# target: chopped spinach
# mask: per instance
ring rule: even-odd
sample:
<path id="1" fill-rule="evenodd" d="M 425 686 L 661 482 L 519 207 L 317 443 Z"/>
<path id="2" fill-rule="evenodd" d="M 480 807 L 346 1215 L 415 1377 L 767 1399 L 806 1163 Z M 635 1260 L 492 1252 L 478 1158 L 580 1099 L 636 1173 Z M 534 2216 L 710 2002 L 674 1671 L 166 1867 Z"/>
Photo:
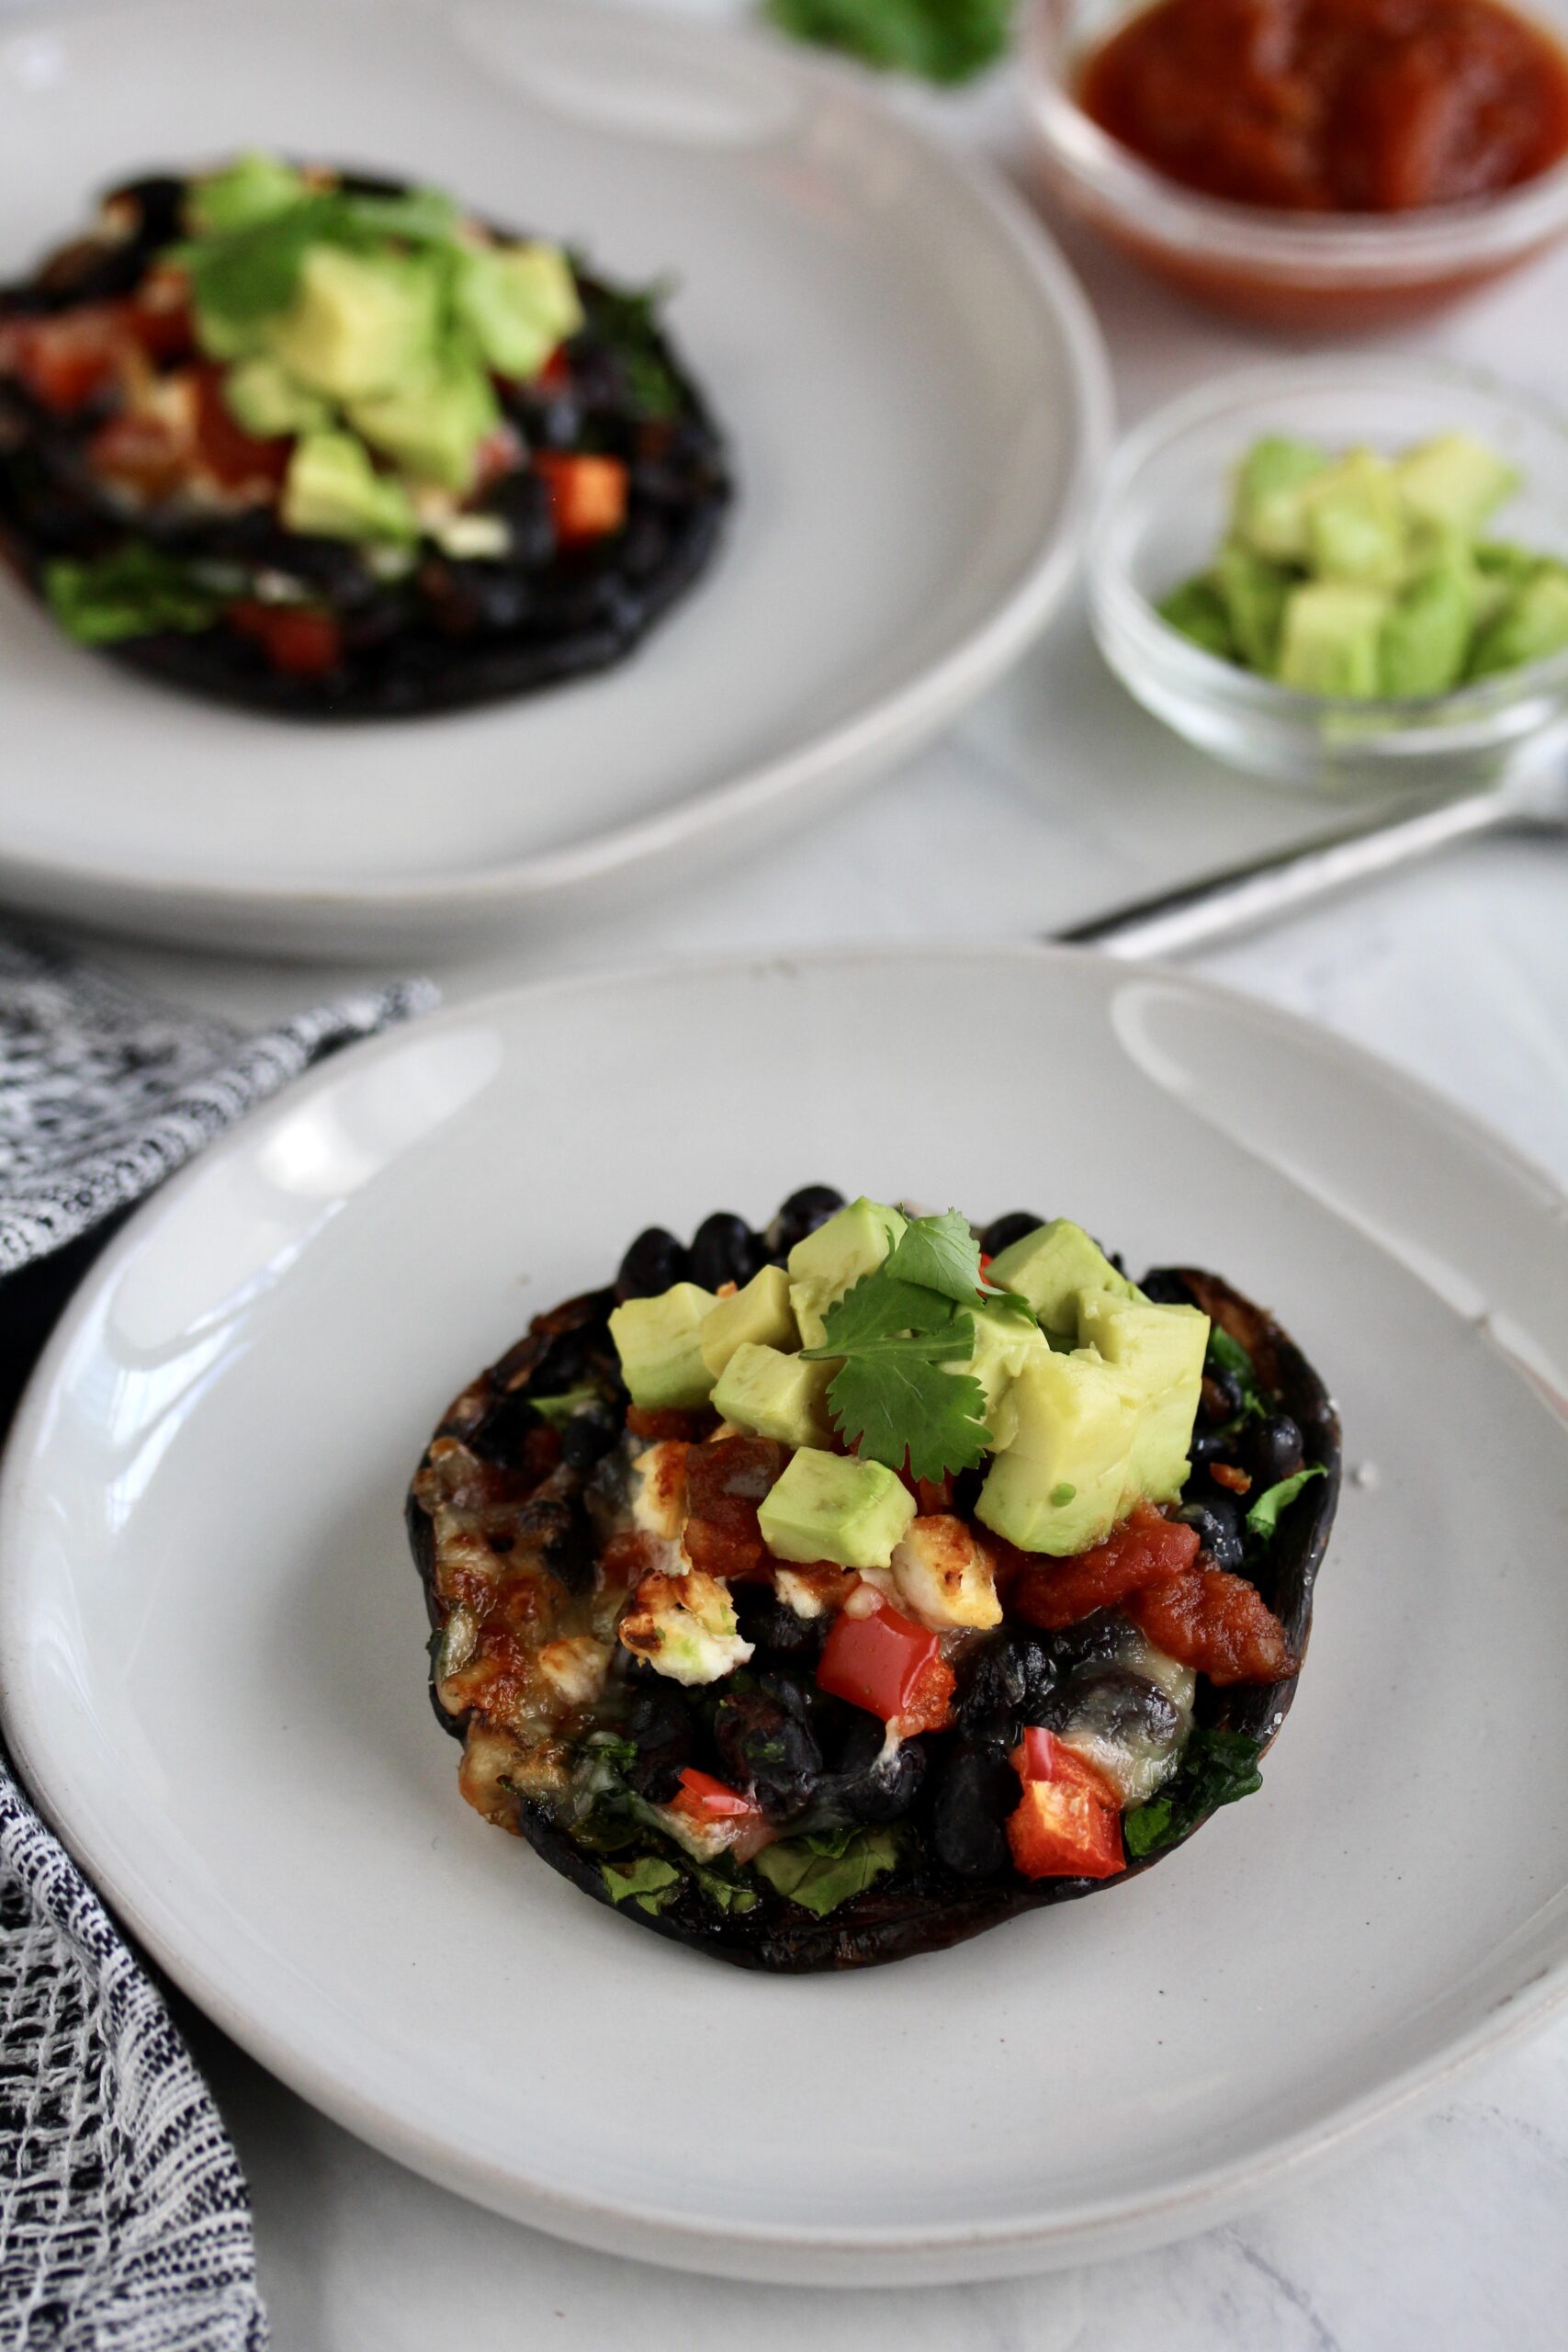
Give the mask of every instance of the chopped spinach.
<path id="1" fill-rule="evenodd" d="M 1177 1842 L 1215 1809 L 1258 1792 L 1262 1787 L 1258 1744 L 1239 1732 L 1199 1727 L 1191 1733 L 1176 1775 L 1164 1793 L 1130 1811 L 1124 1817 L 1123 1832 L 1128 1853 L 1137 1859 Z"/>
<path id="2" fill-rule="evenodd" d="M 645 1857 L 625 1866 L 603 1864 L 600 1871 L 612 1903 L 616 1905 L 632 1899 L 649 1915 L 657 1915 L 676 1895 L 682 1882 L 682 1873 L 673 1863 Z"/>
<path id="3" fill-rule="evenodd" d="M 589 327 L 595 337 L 608 347 L 618 363 L 628 398 L 648 420 L 660 422 L 675 417 L 682 405 L 681 385 L 663 356 L 658 331 L 658 312 L 674 290 L 674 280 L 662 279 L 643 289 L 613 289 L 597 286 L 584 288 Z M 582 266 L 574 254 L 570 258 L 580 285 L 582 279 Z"/>
<path id="4" fill-rule="evenodd" d="M 214 625 L 225 601 L 186 564 L 145 544 L 130 543 L 105 555 L 80 560 L 59 558 L 44 567 L 43 582 L 47 601 L 66 634 L 82 644 L 107 644 L 168 632 L 197 633 Z"/>
<path id="5" fill-rule="evenodd" d="M 782 1840 L 763 1849 L 753 1867 L 777 1893 L 818 1916 L 826 1916 L 869 1887 L 878 1878 L 896 1866 L 898 1846 L 893 1830 L 827 1831 L 801 1839 Z"/>

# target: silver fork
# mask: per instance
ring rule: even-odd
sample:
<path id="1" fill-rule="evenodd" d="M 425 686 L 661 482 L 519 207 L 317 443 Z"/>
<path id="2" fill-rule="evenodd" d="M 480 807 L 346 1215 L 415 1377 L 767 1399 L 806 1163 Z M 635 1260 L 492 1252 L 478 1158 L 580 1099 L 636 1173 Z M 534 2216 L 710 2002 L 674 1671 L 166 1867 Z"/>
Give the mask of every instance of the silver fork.
<path id="1" fill-rule="evenodd" d="M 1173 958 L 1257 929 L 1397 868 L 1470 839 L 1493 832 L 1514 832 L 1560 840 L 1568 838 L 1568 797 L 1560 782 L 1551 797 L 1540 797 L 1539 783 L 1529 797 L 1517 787 L 1492 787 L 1418 810 L 1354 825 L 1120 907 L 1046 936 L 1054 943 L 1082 945 L 1126 959 Z"/>

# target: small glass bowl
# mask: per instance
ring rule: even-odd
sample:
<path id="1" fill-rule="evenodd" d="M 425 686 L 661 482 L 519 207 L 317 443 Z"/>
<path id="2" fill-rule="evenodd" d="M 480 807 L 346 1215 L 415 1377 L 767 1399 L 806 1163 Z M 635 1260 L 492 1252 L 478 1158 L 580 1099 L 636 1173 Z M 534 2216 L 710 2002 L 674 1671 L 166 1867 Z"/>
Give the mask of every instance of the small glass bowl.
<path id="1" fill-rule="evenodd" d="M 1497 780 L 1568 730 L 1568 651 L 1425 700 L 1356 701 L 1296 693 L 1209 653 L 1168 626 L 1154 604 L 1211 561 L 1227 526 L 1234 467 L 1256 440 L 1276 433 L 1340 450 L 1360 444 L 1392 452 L 1455 429 L 1470 433 L 1512 462 L 1522 488 L 1485 532 L 1568 561 L 1568 422 L 1542 401 L 1455 364 L 1375 359 L 1299 363 L 1231 374 L 1163 408 L 1128 436 L 1114 456 L 1089 532 L 1085 565 L 1091 625 L 1106 661 L 1139 701 L 1185 738 L 1227 763 L 1280 784 L 1337 793 L 1408 788 L 1441 797 Z"/>
<path id="2" fill-rule="evenodd" d="M 1309 214 L 1250 207 L 1195 193 L 1162 175 L 1101 130 L 1076 103 L 1080 62 L 1146 0 L 1034 0 L 1021 42 L 1024 85 L 1043 182 L 1061 202 L 1145 267 L 1207 306 L 1292 330 L 1342 333 L 1398 322 L 1454 300 L 1546 250 L 1568 231 L 1568 163 L 1495 197 L 1399 213 Z M 1568 48 L 1568 0 L 1529 0 L 1529 14 L 1548 33 Z"/>

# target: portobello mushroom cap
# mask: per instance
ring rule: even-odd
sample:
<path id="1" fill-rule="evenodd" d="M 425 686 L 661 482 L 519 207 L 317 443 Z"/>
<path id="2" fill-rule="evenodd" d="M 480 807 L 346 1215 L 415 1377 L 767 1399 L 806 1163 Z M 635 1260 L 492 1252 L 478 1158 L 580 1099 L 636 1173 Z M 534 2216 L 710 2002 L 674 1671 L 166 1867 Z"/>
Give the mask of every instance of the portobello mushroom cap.
<path id="1" fill-rule="evenodd" d="M 919 1856 L 820 1918 L 758 1881 L 751 1909 L 720 1911 L 689 1883 L 660 1911 L 612 1902 L 598 1853 L 582 1849 L 542 1804 L 523 1794 L 489 1816 L 523 1836 L 558 1872 L 636 1925 L 750 1969 L 795 1973 L 865 1967 L 948 1947 L 1026 1912 L 1081 1898 L 1123 1883 L 1168 1858 L 1211 1816 L 1201 1812 L 1158 1850 L 1130 1860 L 1116 1877 L 975 1880 L 945 1865 L 923 1837 Z M 1162 1297 L 1186 1296 L 1250 1353 L 1262 1389 L 1300 1428 L 1305 1464 L 1321 1468 L 1285 1513 L 1255 1576 L 1259 1592 L 1282 1623 L 1298 1665 L 1308 1648 L 1315 1581 L 1333 1526 L 1341 1482 L 1341 1434 L 1337 1410 L 1323 1382 L 1278 1321 L 1214 1274 L 1189 1267 L 1151 1272 Z M 462 1394 L 432 1442 L 454 1436 L 471 1447 L 502 1415 L 560 1387 L 563 1355 L 619 1409 L 626 1399 L 606 1321 L 616 1295 L 609 1289 L 582 1295 L 536 1319 L 527 1337 Z M 1265 1751 L 1277 1736 L 1295 1695 L 1295 1676 L 1268 1683 L 1216 1688 L 1200 1677 L 1195 1721 L 1207 1728 L 1239 1732 Z M 435 1585 L 436 1550 L 431 1518 L 412 1490 L 407 1514 L 411 1542 L 437 1637 L 446 1616 Z M 650 1832 L 612 1856 L 616 1864 L 671 1853 Z M 468 1719 L 447 1713 L 436 1690 L 433 1661 L 432 1697 L 439 1721 L 461 1739 Z M 660 1682 L 680 1702 L 703 1702 L 705 1693 Z"/>
<path id="2" fill-rule="evenodd" d="M 617 353 L 615 321 L 628 298 L 617 287 L 578 268 L 585 324 L 568 347 L 578 390 L 563 403 L 532 384 L 508 390 L 502 405 L 531 447 L 572 447 L 581 426 L 594 451 L 622 458 L 629 475 L 626 527 L 598 541 L 558 548 L 538 480 L 525 470 L 504 476 L 479 503 L 523 502 L 509 556 L 454 561 L 425 541 L 415 571 L 401 581 L 378 582 L 353 542 L 287 530 L 270 505 L 183 508 L 175 502 L 128 510 L 89 469 L 84 448 L 97 411 L 55 415 L 17 381 L 0 375 L 0 557 L 42 603 L 46 566 L 142 545 L 172 557 L 291 574 L 340 622 L 344 651 L 338 666 L 318 676 L 274 669 L 255 639 L 220 622 L 192 633 L 163 632 L 94 647 L 121 666 L 200 696 L 286 718 L 345 720 L 427 715 L 510 698 L 621 662 L 703 571 L 716 550 L 733 490 L 725 439 L 675 347 L 649 317 L 638 327 L 640 357 L 666 387 L 669 413 L 653 420 L 637 402 Z M 136 210 L 130 233 L 83 236 L 48 258 L 29 278 L 0 288 L 0 324 L 130 296 L 178 235 L 188 181 L 164 174 L 128 183 L 105 200 Z M 344 169 L 339 184 L 350 192 L 386 197 L 408 192 L 400 180 Z"/>

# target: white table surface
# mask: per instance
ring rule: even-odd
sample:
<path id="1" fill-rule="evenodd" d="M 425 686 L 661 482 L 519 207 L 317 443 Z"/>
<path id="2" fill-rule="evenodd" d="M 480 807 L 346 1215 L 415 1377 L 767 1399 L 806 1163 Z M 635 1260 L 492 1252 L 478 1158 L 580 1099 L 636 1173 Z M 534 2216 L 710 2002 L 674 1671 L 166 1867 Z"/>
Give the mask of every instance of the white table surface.
<path id="1" fill-rule="evenodd" d="M 1468 2077 L 1433 2111 L 1350 2155 L 1327 2180 L 1204 2237 L 1122 2264 L 997 2286 L 856 2294 L 750 2288 L 659 2271 L 575 2250 L 474 2210 L 370 2152 L 296 2099 L 197 2019 L 191 2030 L 234 2132 L 254 2191 L 263 2278 L 283 2352 L 429 2352 L 458 2321 L 469 2341 L 587 2352 L 633 2341 L 649 2352 L 786 2352 L 809 2335 L 818 2352 L 897 2346 L 917 2352 L 1036 2352 L 1151 2343 L 1175 2352 L 1532 2352 L 1568 2339 L 1568 2019 Z M 434 967 L 449 999 L 541 972 L 727 949 L 773 949 L 850 938 L 1023 937 L 1329 821 L 1323 805 L 1269 794 L 1186 752 L 1128 701 L 1101 668 L 1076 609 L 956 730 L 863 797 L 769 855 L 591 930 Z M 1568 847 L 1497 841 L 1205 960 L 1206 969 L 1350 1035 L 1466 1102 L 1568 1184 Z M 1067 237 L 1110 340 L 1123 423 L 1201 376 L 1280 346 L 1195 317 L 1112 260 Z M 1442 348 L 1568 393 L 1558 323 L 1568 308 L 1568 253 L 1402 345 Z M 118 961 L 173 995 L 257 1020 L 343 985 L 344 970 L 220 961 L 117 947 Z M 960 100 L 909 99 L 1005 161 L 1018 149 L 1015 94 L 1001 76 Z M 718 16 L 729 0 L 692 0 Z"/>

